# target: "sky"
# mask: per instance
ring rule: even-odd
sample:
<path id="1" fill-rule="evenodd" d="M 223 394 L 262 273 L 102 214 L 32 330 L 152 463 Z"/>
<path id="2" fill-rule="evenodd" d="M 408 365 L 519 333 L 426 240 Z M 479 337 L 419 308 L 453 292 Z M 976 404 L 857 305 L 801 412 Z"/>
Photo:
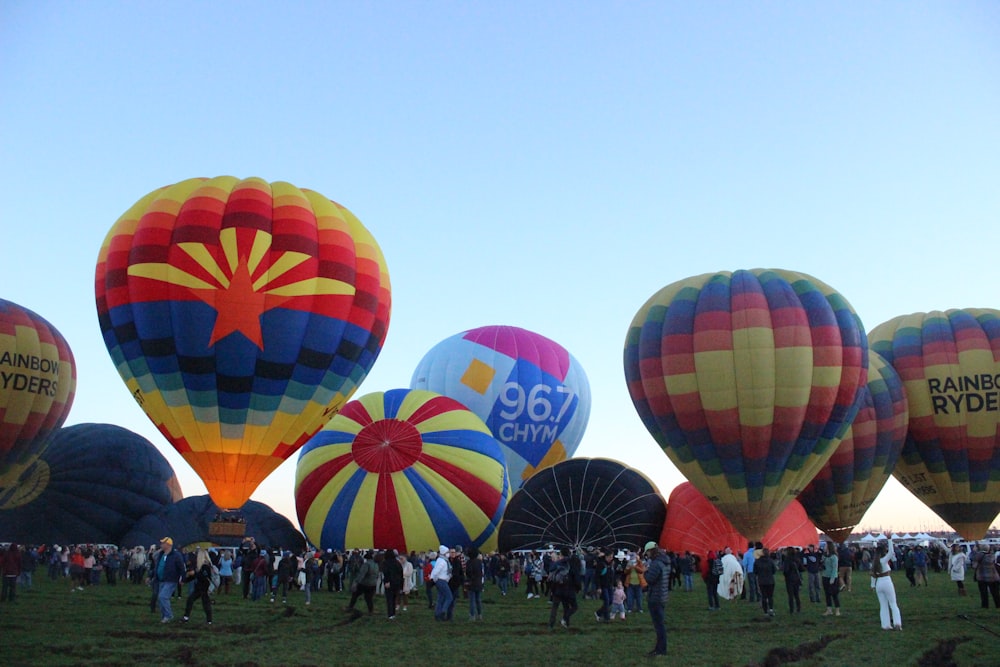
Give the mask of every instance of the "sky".
<path id="1" fill-rule="evenodd" d="M 76 398 L 66 423 L 115 423 L 146 437 L 165 454 L 188 496 L 205 494 L 204 485 L 134 403 L 110 360 L 98 327 L 93 282 L 98 249 L 111 226 L 137 199 L 157 188 L 195 176 L 254 176 L 316 190 L 350 209 L 374 235 L 386 258 L 392 283 L 393 315 L 381 355 L 357 395 L 408 386 L 417 363 L 436 343 L 463 330 L 496 323 L 527 328 L 561 343 L 587 371 L 592 393 L 591 419 L 576 456 L 613 457 L 647 474 L 665 496 L 684 479 L 641 424 L 627 392 L 621 358 L 626 332 L 639 307 L 660 287 L 696 274 L 763 267 L 803 271 L 834 287 L 849 300 L 867 329 L 911 311 L 1000 306 L 1000 38 L 1000 5 L 992 2 L 447 2 L 86 2 L 8 0 L 0 4 L 0 295 L 49 319 L 70 343 L 79 369 Z M 859 526 L 934 531 L 946 524 L 892 478 Z M 251 497 L 294 519 L 294 454 Z"/>

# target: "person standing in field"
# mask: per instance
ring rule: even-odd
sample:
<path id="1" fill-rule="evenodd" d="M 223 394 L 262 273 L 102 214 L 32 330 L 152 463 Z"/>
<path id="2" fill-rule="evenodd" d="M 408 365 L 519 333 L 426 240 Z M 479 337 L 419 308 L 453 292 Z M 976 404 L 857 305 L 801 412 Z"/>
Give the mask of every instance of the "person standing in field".
<path id="1" fill-rule="evenodd" d="M 468 560 L 466 564 L 466 585 L 468 593 L 469 607 L 469 620 L 483 620 L 482 605 L 482 595 L 485 584 L 485 566 L 482 556 L 476 547 L 471 547 L 468 552 Z"/>
<path id="2" fill-rule="evenodd" d="M 965 574 L 967 561 L 966 555 L 961 549 L 960 545 L 956 543 L 952 545 L 948 567 L 950 579 L 957 584 L 958 592 L 959 597 L 967 595 L 964 585 Z"/>
<path id="3" fill-rule="evenodd" d="M 212 574 L 212 565 L 209 554 L 205 549 L 198 549 L 193 565 L 186 573 L 185 581 L 191 581 L 195 584 L 192 591 L 187 597 L 184 614 L 182 618 L 182 622 L 188 622 L 195 603 L 200 598 L 208 626 L 212 624 L 212 603 L 209 596 Z"/>
<path id="4" fill-rule="evenodd" d="M 815 544 L 809 544 L 803 556 L 803 562 L 807 572 L 808 588 L 810 602 L 819 603 L 821 600 L 820 594 L 821 588 L 822 555 L 816 550 Z"/>
<path id="5" fill-rule="evenodd" d="M 840 603 L 839 599 L 840 585 L 838 574 L 839 572 L 837 551 L 834 542 L 828 542 L 823 561 L 823 584 L 825 593 L 826 607 L 825 616 L 833 615 L 840 616 Z"/>
<path id="6" fill-rule="evenodd" d="M 741 563 L 744 573 L 744 584 L 743 597 L 752 603 L 757 602 L 759 598 L 759 593 L 754 568 L 756 557 L 755 551 L 756 547 L 754 542 L 748 542 L 748 546 L 741 559 Z"/>
<path id="7" fill-rule="evenodd" d="M 837 552 L 839 576 L 839 587 L 841 591 L 845 590 L 848 592 L 852 592 L 852 575 L 854 564 L 854 553 L 846 542 L 841 544 Z"/>
<path id="8" fill-rule="evenodd" d="M 707 588 L 709 611 L 716 611 L 720 609 L 718 593 L 718 584 L 723 571 L 721 563 L 721 554 L 717 554 L 714 550 L 707 553 L 706 561 L 701 573 Z"/>
<path id="9" fill-rule="evenodd" d="M 651 541 L 644 546 L 644 553 L 649 562 L 644 576 L 647 584 L 649 613 L 656 637 L 656 643 L 653 650 L 648 654 L 650 657 L 665 656 L 667 651 L 667 636 L 665 624 L 665 607 L 668 599 L 671 571 L 671 564 L 665 553 L 661 551 L 655 542 Z"/>
<path id="10" fill-rule="evenodd" d="M 0 562 L 0 569 L 2 569 L 2 589 L 0 589 L 0 601 L 7 601 L 14 602 L 16 598 L 17 580 L 22 572 L 22 557 L 20 549 L 17 543 L 11 542 L 3 553 Z"/>
<path id="11" fill-rule="evenodd" d="M 403 587 L 400 596 L 401 599 L 397 602 L 398 611 L 407 611 L 408 607 L 409 597 L 415 586 L 415 577 L 414 579 L 415 568 L 413 563 L 410 558 L 415 558 L 415 554 L 411 553 L 411 557 L 408 559 L 405 553 L 401 553 L 398 557 L 403 573 Z"/>
<path id="12" fill-rule="evenodd" d="M 644 576 L 645 570 L 645 566 L 642 559 L 636 556 L 630 558 L 625 569 L 624 579 L 624 583 L 627 587 L 627 592 L 626 609 L 629 613 L 634 612 L 643 613 L 642 601 L 643 589 L 646 585 Z"/>
<path id="13" fill-rule="evenodd" d="M 169 623 L 173 618 L 171 599 L 178 589 L 178 584 L 185 575 L 186 570 L 183 556 L 178 552 L 174 550 L 172 537 L 163 537 L 160 542 L 160 550 L 154 562 L 153 571 L 153 577 L 158 584 L 157 599 L 161 614 L 161 623 Z"/>
<path id="14" fill-rule="evenodd" d="M 794 547 L 786 547 L 784 557 L 782 564 L 782 572 L 784 576 L 790 614 L 801 613 L 801 605 L 800 596 L 802 564 Z"/>
<path id="15" fill-rule="evenodd" d="M 756 559 L 754 569 L 757 576 L 757 581 L 759 589 L 761 605 L 765 615 L 775 616 L 773 599 L 775 584 L 775 575 L 777 568 L 768 548 L 765 547 L 760 550 L 760 556 Z"/>
<path id="16" fill-rule="evenodd" d="M 1000 573 L 997 569 L 996 551 L 988 545 L 976 554 L 974 572 L 980 593 L 981 601 L 981 606 L 984 610 L 989 608 L 989 599 L 992 595 L 995 608 L 1000 608 Z"/>
<path id="17" fill-rule="evenodd" d="M 555 576 L 550 584 L 551 603 L 549 621 L 549 628 L 554 629 L 559 606 L 562 605 L 562 616 L 560 623 L 562 627 L 569 627 L 571 617 L 578 610 L 577 593 L 581 588 L 585 577 L 582 563 L 579 558 L 575 557 L 568 546 L 563 546 L 560 550 L 560 559 L 553 566 L 553 572 L 565 572 L 566 576 Z"/>
<path id="18" fill-rule="evenodd" d="M 891 577 L 891 562 L 895 562 L 895 552 L 891 539 L 887 546 L 881 545 L 877 548 L 876 555 L 872 562 L 871 577 L 871 588 L 875 590 L 880 604 L 880 617 L 882 630 L 902 630 L 901 615 L 897 603 L 896 594 Z"/>
<path id="19" fill-rule="evenodd" d="M 449 621 L 448 612 L 454 601 L 449 582 L 452 576 L 452 568 L 449 558 L 449 550 L 447 546 L 441 545 L 438 551 L 438 556 L 434 559 L 431 577 L 437 591 L 437 600 L 435 608 L 435 621 Z"/>
<path id="20" fill-rule="evenodd" d="M 398 553 L 392 549 L 385 551 L 381 568 L 384 594 L 386 603 L 387 620 L 395 620 L 397 607 L 401 599 L 404 578 L 403 569 L 398 557 Z"/>

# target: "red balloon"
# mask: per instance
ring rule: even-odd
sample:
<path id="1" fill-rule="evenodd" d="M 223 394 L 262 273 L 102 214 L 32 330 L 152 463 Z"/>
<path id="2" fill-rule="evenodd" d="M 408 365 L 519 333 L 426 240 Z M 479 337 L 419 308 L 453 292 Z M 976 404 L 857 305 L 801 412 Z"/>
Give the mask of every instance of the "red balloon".
<path id="1" fill-rule="evenodd" d="M 659 544 L 665 549 L 679 553 L 687 551 L 700 555 L 729 546 L 737 553 L 742 552 L 749 542 L 701 492 L 688 481 L 677 486 L 671 493 L 668 500 L 666 519 Z M 763 545 L 772 549 L 788 546 L 804 546 L 818 543 L 817 530 L 807 516 L 803 507 L 797 500 L 793 500 L 768 529 L 762 540 Z"/>

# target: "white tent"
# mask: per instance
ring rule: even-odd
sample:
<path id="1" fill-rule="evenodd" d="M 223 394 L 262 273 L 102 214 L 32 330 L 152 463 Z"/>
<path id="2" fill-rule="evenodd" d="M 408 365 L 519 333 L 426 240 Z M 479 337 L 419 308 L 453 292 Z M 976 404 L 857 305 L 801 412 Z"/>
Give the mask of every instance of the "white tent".
<path id="1" fill-rule="evenodd" d="M 878 539 L 870 534 L 866 534 L 858 541 L 866 544 L 875 543 Z"/>

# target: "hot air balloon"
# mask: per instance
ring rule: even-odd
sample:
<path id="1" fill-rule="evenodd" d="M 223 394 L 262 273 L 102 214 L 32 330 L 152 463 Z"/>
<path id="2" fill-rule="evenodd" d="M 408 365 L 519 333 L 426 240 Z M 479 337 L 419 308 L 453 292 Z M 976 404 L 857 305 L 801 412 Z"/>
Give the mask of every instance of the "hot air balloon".
<path id="1" fill-rule="evenodd" d="M 140 518 L 182 498 L 182 493 L 174 471 L 162 454 L 145 438 L 119 426 L 88 423 L 62 428 L 53 433 L 49 445 L 32 468 L 32 473 L 16 489 L 17 502 L 0 496 L 0 535 L 27 544 L 120 543 L 120 539 Z"/>
<path id="2" fill-rule="evenodd" d="M 72 406 L 76 384 L 76 365 L 71 351 L 65 339 L 49 322 L 30 310 L 0 298 L 0 496 L 5 496 L 9 506 L 16 496 L 14 491 L 47 445 L 50 434 L 63 424 Z"/>
<path id="3" fill-rule="evenodd" d="M 739 532 L 707 498 L 691 482 L 682 482 L 672 491 L 668 499 L 666 517 L 659 543 L 662 548 L 679 553 L 686 551 L 704 556 L 709 550 L 717 550 L 728 546 L 738 553 L 745 549 L 750 539 Z M 805 546 L 818 543 L 816 528 L 809 519 L 802 505 L 793 499 L 786 507 L 760 540 L 764 546 L 772 549 L 788 546 Z"/>
<path id="4" fill-rule="evenodd" d="M 500 526 L 499 547 L 501 551 L 567 546 L 575 549 L 591 547 L 607 548 L 640 549 L 649 541 L 658 539 L 667 509 L 654 484 L 640 472 L 614 460 L 599 458 L 574 458 L 556 464 L 534 474 L 511 499 Z"/>
<path id="5" fill-rule="evenodd" d="M 880 492 L 895 467 L 905 440 L 909 412 L 901 379 L 884 358 L 870 349 L 868 378 L 862 405 L 857 415 L 831 458 L 798 497 L 810 518 L 835 542 L 844 543 Z"/>
<path id="6" fill-rule="evenodd" d="M 639 311 L 629 328 L 623 362 L 630 395 L 645 426 L 683 474 L 747 537 L 756 541 L 832 455 L 836 439 L 841 438 L 857 412 L 866 378 L 867 341 L 857 316 L 843 297 L 815 278 L 790 271 L 758 269 L 700 275 L 661 288 Z"/>
<path id="7" fill-rule="evenodd" d="M 170 535 L 177 547 L 210 544 L 225 547 L 239 547 L 244 541 L 243 531 L 238 535 L 222 536 L 212 533 L 214 518 L 224 509 L 218 507 L 207 494 L 184 498 L 175 503 L 163 507 L 137 521 L 121 539 L 120 544 L 124 547 L 156 545 L 163 536 Z M 306 545 L 305 539 L 290 520 L 263 503 L 250 500 L 241 509 L 241 519 L 246 537 L 253 537 L 256 544 L 273 549 L 282 548 L 301 554 Z"/>
<path id="8" fill-rule="evenodd" d="M 397 389 L 369 394 L 349 403 L 301 449 L 296 470 L 295 500 L 299 522 L 310 541 L 324 548 L 393 548 L 405 551 L 434 549 L 441 544 L 489 549 L 495 545 L 495 533 L 511 492 L 501 449 L 481 419 L 453 399 L 423 390 Z"/>
<path id="9" fill-rule="evenodd" d="M 370 234 L 348 210 L 317 193 L 285 183 L 227 177 L 187 180 L 145 195 L 116 222 L 101 247 L 96 274 L 97 311 L 106 346 L 130 393 L 165 437 L 200 476 L 217 506 L 229 509 L 241 507 L 262 480 L 296 450 L 348 401 L 372 366 L 382 347 L 389 320 L 390 299 L 388 274 L 380 249 Z"/>
<path id="10" fill-rule="evenodd" d="M 967 540 L 981 540 L 1000 511 L 1000 311 L 987 309 L 954 309 L 913 314 L 894 318 L 873 329 L 870 334 L 873 349 L 885 357 L 901 377 L 909 404 L 909 418 L 907 438 L 893 473 L 900 482 Z"/>
<path id="11" fill-rule="evenodd" d="M 457 334 L 439 343 L 423 357 L 412 377 L 411 388 L 429 390 L 458 400 L 481 418 L 504 448 L 511 483 L 515 490 L 536 471 L 572 456 L 581 441 L 590 413 L 590 388 L 585 373 L 577 361 L 559 344 L 541 335 L 513 326 L 486 326 Z"/>

